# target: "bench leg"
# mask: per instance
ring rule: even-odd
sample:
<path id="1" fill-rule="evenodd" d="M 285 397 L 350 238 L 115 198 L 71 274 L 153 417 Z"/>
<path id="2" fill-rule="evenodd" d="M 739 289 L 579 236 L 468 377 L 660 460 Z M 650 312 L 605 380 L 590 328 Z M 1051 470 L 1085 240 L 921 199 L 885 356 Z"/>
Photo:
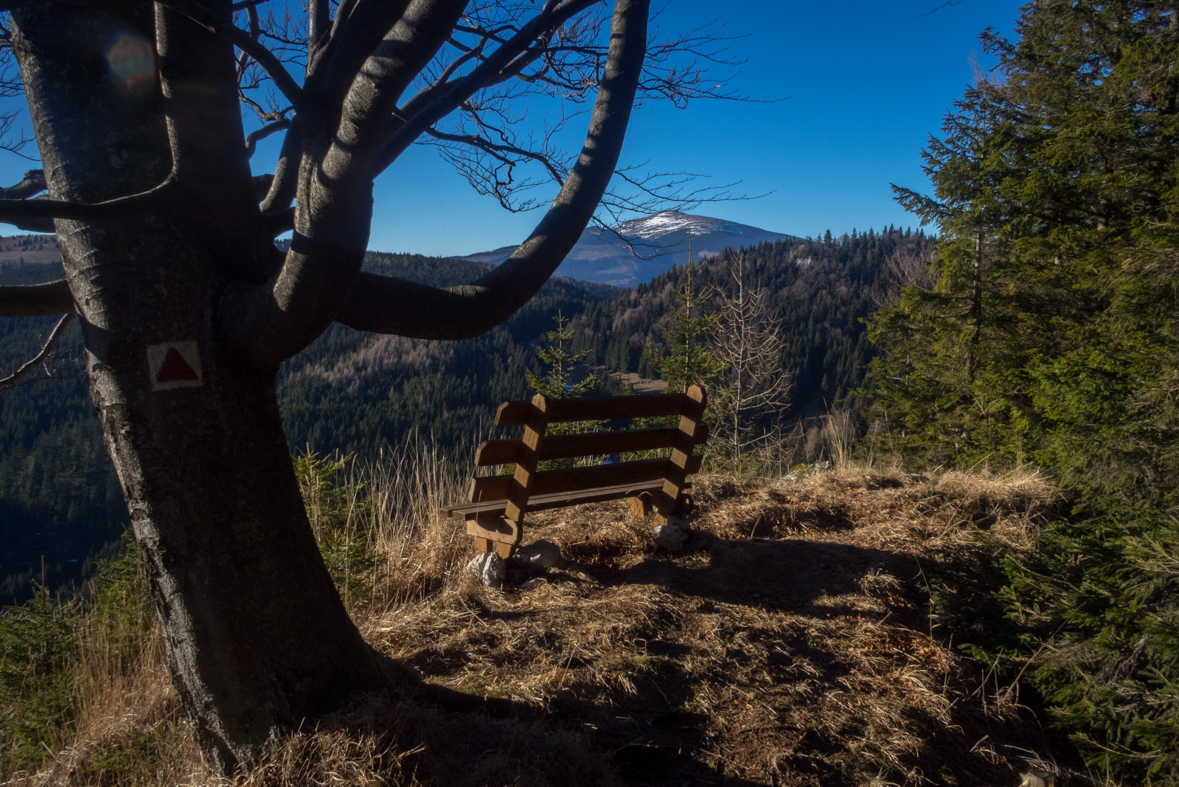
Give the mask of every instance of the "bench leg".
<path id="1" fill-rule="evenodd" d="M 640 521 L 645 520 L 652 510 L 652 503 L 649 495 L 641 495 L 628 498 L 629 508 L 630 515 L 632 519 Z"/>
<path id="2" fill-rule="evenodd" d="M 509 520 L 499 516 L 480 518 L 467 521 L 467 531 L 474 539 L 477 552 L 496 551 L 502 558 L 507 559 L 515 546 L 519 544 L 522 538 L 522 523 Z"/>
<path id="3" fill-rule="evenodd" d="M 497 541 L 493 541 L 489 539 L 475 536 L 474 540 L 476 552 L 481 553 L 495 551 L 501 558 L 505 560 L 509 558 L 514 545 L 508 543 Z"/>

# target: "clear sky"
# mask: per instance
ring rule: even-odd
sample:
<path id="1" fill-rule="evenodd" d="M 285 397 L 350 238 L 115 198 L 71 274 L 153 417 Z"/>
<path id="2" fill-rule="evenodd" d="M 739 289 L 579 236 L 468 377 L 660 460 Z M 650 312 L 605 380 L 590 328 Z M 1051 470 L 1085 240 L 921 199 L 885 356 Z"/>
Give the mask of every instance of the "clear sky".
<path id="1" fill-rule="evenodd" d="M 720 3 L 703 0 L 668 0 L 656 24 L 669 31 L 715 21 L 726 22 L 728 34 L 747 36 L 734 43 L 733 55 L 747 61 L 738 68 L 717 68 L 737 93 L 776 103 L 739 103 L 700 99 L 684 110 L 651 102 L 634 113 L 621 163 L 648 163 L 651 171 L 690 171 L 710 176 L 703 185 L 741 182 L 732 191 L 750 195 L 769 194 L 758 199 L 702 205 L 693 212 L 801 236 L 917 223 L 892 201 L 890 182 L 920 189 L 928 184 L 921 170 L 920 150 L 972 78 L 972 57 L 987 65 L 977 37 L 988 25 L 1009 35 L 1022 3 L 1015 0 L 964 0 L 929 13 L 942 0 L 849 0 L 835 4 L 760 0 Z M 438 255 L 463 255 L 523 241 L 542 213 L 508 214 L 491 198 L 478 196 L 430 147 L 411 149 L 377 181 L 370 249 Z M 10 186 L 31 164 L 7 155 L 0 156 L 0 177 Z M 254 161 L 256 170 L 267 171 L 268 150 L 262 149 Z M 579 140 L 584 131 L 584 119 L 572 135 Z M 20 232 L 0 224 L 0 235 Z"/>

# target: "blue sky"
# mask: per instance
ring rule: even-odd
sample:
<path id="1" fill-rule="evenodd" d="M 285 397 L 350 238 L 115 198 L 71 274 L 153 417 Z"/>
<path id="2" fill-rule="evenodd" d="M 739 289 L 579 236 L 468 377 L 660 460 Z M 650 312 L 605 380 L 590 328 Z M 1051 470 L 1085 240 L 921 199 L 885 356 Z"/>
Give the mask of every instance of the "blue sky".
<path id="1" fill-rule="evenodd" d="M 704 205 L 695 212 L 800 236 L 917 223 L 893 202 L 890 182 L 923 189 L 928 182 L 921 171 L 920 150 L 972 78 L 971 57 L 984 61 L 977 35 L 989 26 L 1010 34 L 1022 3 L 1014 0 L 966 0 L 922 17 L 937 4 L 936 0 L 891 0 L 887 2 L 707 2 L 703 0 L 671 0 L 657 23 L 666 28 L 726 20 L 728 33 L 748 36 L 737 42 L 734 54 L 747 61 L 729 84 L 738 92 L 758 99 L 786 99 L 770 104 L 699 101 L 680 111 L 669 105 L 647 104 L 633 116 L 622 163 L 650 162 L 651 170 L 700 172 L 717 184 L 741 181 L 734 192 L 769 195 L 755 200 Z M 505 212 L 491 199 L 479 197 L 429 149 L 413 150 L 378 182 L 371 249 L 441 255 L 472 253 L 522 241 L 540 217 L 539 211 L 515 215 Z"/>
<path id="2" fill-rule="evenodd" d="M 718 68 L 735 92 L 776 103 L 741 103 L 699 100 L 684 110 L 651 102 L 635 112 L 621 163 L 648 163 L 651 171 L 688 171 L 709 175 L 703 185 L 741 182 L 732 191 L 764 198 L 703 205 L 694 212 L 800 236 L 917 223 L 893 202 L 889 183 L 925 189 L 920 154 L 930 132 L 936 132 L 946 111 L 972 80 L 972 56 L 986 64 L 977 36 L 987 25 L 1009 35 L 1022 3 L 1011 0 L 968 0 L 928 13 L 940 0 L 893 0 L 889 2 L 797 3 L 755 1 L 719 3 L 702 0 L 669 0 L 656 24 L 668 30 L 726 21 L 728 34 L 747 36 L 735 42 L 734 56 L 747 60 L 739 69 Z M 370 249 L 438 255 L 463 255 L 523 241 L 542 213 L 509 214 L 490 198 L 478 196 L 431 148 L 412 148 L 377 181 Z M 15 183 L 31 164 L 4 155 L 0 168 L 5 184 Z M 266 171 L 268 150 L 255 157 L 256 170 Z M 577 121 L 572 135 L 579 143 L 585 121 Z M 0 224 L 0 234 L 14 234 L 16 229 Z"/>

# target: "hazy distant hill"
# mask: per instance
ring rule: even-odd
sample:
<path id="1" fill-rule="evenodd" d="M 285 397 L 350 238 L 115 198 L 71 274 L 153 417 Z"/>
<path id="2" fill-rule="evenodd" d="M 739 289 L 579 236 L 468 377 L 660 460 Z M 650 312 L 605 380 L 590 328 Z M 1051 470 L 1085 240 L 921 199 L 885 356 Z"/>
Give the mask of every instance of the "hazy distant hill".
<path id="1" fill-rule="evenodd" d="M 61 263 L 61 256 L 55 235 L 18 235 L 20 236 L 0 237 L 0 269 L 11 266 Z"/>
<path id="2" fill-rule="evenodd" d="M 666 211 L 623 223 L 610 230 L 594 227 L 586 229 L 573 249 L 557 270 L 557 274 L 579 279 L 627 287 L 634 287 L 687 262 L 689 257 L 689 234 L 691 238 L 691 256 L 697 259 L 715 256 L 726 248 L 755 247 L 762 243 L 802 240 L 794 236 L 704 216 L 696 216 L 673 211 Z M 461 259 L 500 265 L 514 252 L 517 246 L 508 247 L 466 256 Z"/>

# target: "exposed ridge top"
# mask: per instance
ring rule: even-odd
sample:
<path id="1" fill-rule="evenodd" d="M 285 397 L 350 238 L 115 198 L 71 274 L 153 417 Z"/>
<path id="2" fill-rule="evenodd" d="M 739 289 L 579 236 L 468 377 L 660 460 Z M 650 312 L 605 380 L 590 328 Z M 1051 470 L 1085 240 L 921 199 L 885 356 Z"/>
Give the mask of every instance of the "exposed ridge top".
<path id="1" fill-rule="evenodd" d="M 748 228 L 744 225 L 709 217 L 686 214 L 675 210 L 665 210 L 649 216 L 623 222 L 614 228 L 619 234 L 628 237 L 636 237 L 648 240 L 665 236 L 675 232 L 684 231 L 697 235 L 706 235 L 715 232 L 725 232 L 742 236 Z"/>

